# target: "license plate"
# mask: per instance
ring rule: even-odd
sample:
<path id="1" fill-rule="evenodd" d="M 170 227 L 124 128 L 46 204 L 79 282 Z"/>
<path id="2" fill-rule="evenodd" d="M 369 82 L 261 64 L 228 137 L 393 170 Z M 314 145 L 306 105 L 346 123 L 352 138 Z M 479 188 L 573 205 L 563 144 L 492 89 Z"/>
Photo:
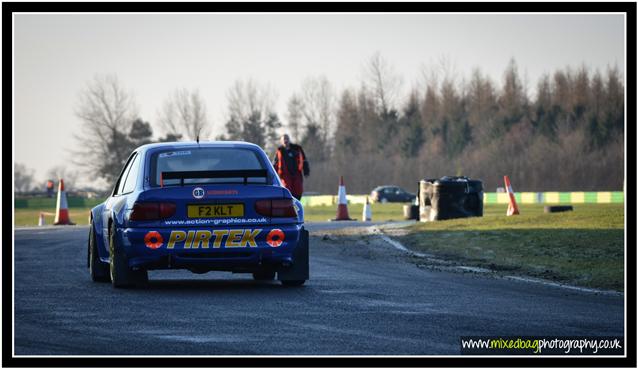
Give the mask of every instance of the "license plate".
<path id="1" fill-rule="evenodd" d="M 244 204 L 203 204 L 201 205 L 188 205 L 187 209 L 188 217 L 191 218 L 213 218 L 236 217 L 244 217 Z"/>

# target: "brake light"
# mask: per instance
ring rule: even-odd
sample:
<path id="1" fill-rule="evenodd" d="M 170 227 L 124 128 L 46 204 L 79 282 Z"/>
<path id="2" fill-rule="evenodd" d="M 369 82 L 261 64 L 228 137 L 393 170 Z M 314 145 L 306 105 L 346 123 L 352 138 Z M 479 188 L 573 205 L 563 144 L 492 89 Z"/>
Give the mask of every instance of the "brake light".
<path id="1" fill-rule="evenodd" d="M 175 214 L 176 209 L 176 205 L 173 203 L 164 202 L 160 203 L 150 202 L 144 203 L 135 203 L 132 211 L 130 216 L 130 220 L 137 221 L 151 220 L 155 220 L 162 219 L 170 217 Z"/>
<path id="2" fill-rule="evenodd" d="M 293 204 L 292 199 L 268 199 L 266 200 L 259 200 L 255 202 L 255 211 L 261 215 L 272 217 L 297 217 L 297 212 Z"/>

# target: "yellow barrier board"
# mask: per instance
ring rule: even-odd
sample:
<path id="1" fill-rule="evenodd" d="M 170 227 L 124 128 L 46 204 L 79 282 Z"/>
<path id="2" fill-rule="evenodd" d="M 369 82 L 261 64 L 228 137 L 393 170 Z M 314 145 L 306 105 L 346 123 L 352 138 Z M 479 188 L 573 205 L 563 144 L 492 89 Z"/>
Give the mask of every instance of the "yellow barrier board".
<path id="1" fill-rule="evenodd" d="M 320 196 L 312 196 L 308 197 L 308 206 L 312 207 L 313 206 L 329 206 L 334 204 L 334 196 L 328 195 L 324 195 Z"/>
<path id="2" fill-rule="evenodd" d="M 611 203 L 612 196 L 611 192 L 598 192 L 597 197 L 597 203 Z"/>
<path id="3" fill-rule="evenodd" d="M 585 193 L 583 192 L 572 192 L 571 195 L 571 202 L 574 203 L 585 203 Z"/>
<path id="4" fill-rule="evenodd" d="M 368 195 L 346 195 L 346 198 L 349 204 L 365 204 L 367 196 Z"/>
<path id="5" fill-rule="evenodd" d="M 522 192 L 521 195 L 521 202 L 525 204 L 533 204 L 537 202 L 537 197 L 536 193 L 530 192 Z"/>
<path id="6" fill-rule="evenodd" d="M 544 198 L 544 202 L 547 203 L 560 203 L 560 197 L 559 192 L 545 192 Z"/>
<path id="7" fill-rule="evenodd" d="M 497 203 L 501 204 L 504 203 L 509 203 L 509 195 L 506 193 L 497 193 Z"/>

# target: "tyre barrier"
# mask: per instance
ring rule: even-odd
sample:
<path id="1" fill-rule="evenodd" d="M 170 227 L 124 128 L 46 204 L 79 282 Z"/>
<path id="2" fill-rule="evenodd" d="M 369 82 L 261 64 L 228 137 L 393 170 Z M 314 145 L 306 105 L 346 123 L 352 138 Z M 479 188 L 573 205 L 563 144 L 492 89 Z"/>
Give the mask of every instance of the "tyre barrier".
<path id="1" fill-rule="evenodd" d="M 573 206 L 545 206 L 544 209 L 544 213 L 553 213 L 558 212 L 573 211 Z"/>
<path id="2" fill-rule="evenodd" d="M 419 212 L 419 205 L 408 204 L 403 206 L 403 211 L 404 219 L 407 220 L 413 220 L 418 218 Z"/>

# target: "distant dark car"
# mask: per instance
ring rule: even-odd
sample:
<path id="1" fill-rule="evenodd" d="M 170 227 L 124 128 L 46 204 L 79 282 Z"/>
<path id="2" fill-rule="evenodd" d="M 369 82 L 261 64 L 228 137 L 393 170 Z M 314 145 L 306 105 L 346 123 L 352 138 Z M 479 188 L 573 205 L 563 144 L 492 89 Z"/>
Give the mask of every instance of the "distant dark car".
<path id="1" fill-rule="evenodd" d="M 379 186 L 371 191 L 371 198 L 373 202 L 379 202 L 383 203 L 390 202 L 412 202 L 416 199 L 416 195 L 408 192 L 401 188 L 397 186 Z"/>

